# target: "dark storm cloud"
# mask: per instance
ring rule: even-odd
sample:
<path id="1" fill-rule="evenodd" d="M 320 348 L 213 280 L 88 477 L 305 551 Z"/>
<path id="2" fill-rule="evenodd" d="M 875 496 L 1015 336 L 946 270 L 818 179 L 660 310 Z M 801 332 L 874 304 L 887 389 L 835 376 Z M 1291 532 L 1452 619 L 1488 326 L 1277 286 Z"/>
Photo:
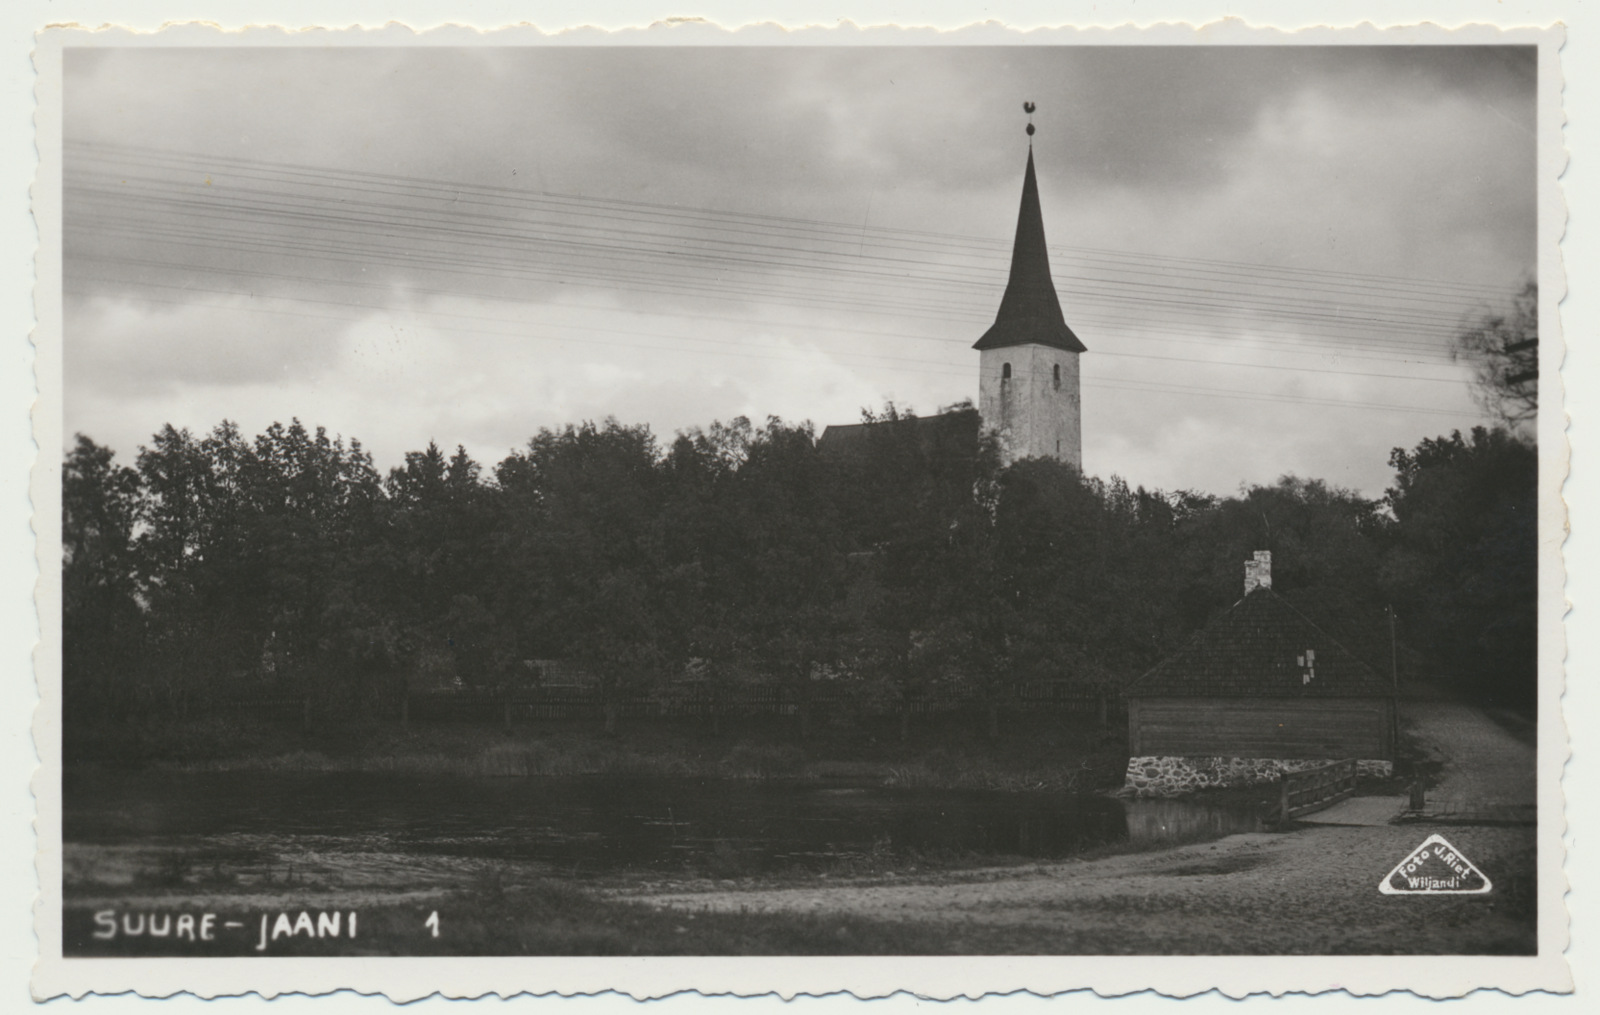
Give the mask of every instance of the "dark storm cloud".
<path id="1" fill-rule="evenodd" d="M 249 154 L 436 174 L 445 169 L 474 181 L 506 178 L 514 168 L 553 189 L 588 188 L 645 195 L 694 178 L 753 188 L 803 181 L 808 189 L 884 167 L 898 179 L 955 188 L 986 185 L 1012 168 L 1023 97 L 1040 103 L 1038 147 L 1086 178 L 1195 183 L 1227 170 L 1264 110 L 1311 89 L 1357 106 L 1458 93 L 1524 126 L 1531 125 L 1533 56 L 1531 47 L 1242 47 L 747 48 L 550 48 L 527 50 L 334 49 L 140 50 L 73 53 L 68 76 L 68 136 L 143 138 Z"/>
<path id="2" fill-rule="evenodd" d="M 862 404 L 892 397 L 928 410 L 974 393 L 964 348 L 984 327 L 972 314 L 833 314 L 763 295 L 779 284 L 833 295 L 853 285 L 849 273 L 800 279 L 749 261 L 739 289 L 728 266 L 705 266 L 697 281 L 720 302 L 667 286 L 633 292 L 625 283 L 633 261 L 616 259 L 622 282 L 446 271 L 448 259 L 500 257 L 473 235 L 402 250 L 412 258 L 317 258 L 295 209 L 252 216 L 229 245 L 197 244 L 217 204 L 251 199 L 253 183 L 223 161 L 234 158 L 568 195 L 1009 240 L 1025 148 L 1021 101 L 1038 102 L 1036 146 L 1048 230 L 1053 243 L 1396 278 L 1438 278 L 1511 288 L 1532 265 L 1534 237 L 1533 50 L 1513 47 L 1005 47 L 973 48 L 421 48 L 127 49 L 68 52 L 65 130 L 69 143 L 148 146 L 200 155 L 195 168 L 167 177 L 155 197 L 119 191 L 118 163 L 102 149 L 68 148 L 66 192 L 68 287 L 77 290 L 68 332 L 69 416 L 133 434 L 112 442 L 129 447 L 172 416 L 199 428 L 248 408 L 247 429 L 293 413 L 353 432 L 391 459 L 429 439 L 477 441 L 491 458 L 539 427 L 586 416 L 639 413 L 663 431 L 747 412 L 849 421 Z M 1387 452 L 1442 417 L 1343 415 L 1383 429 L 1374 446 L 1332 441 L 1319 415 L 1225 398 L 1085 390 L 1089 467 L 1147 482 L 1230 489 L 1238 479 L 1296 471 L 1379 488 Z M 1133 286 L 1119 303 L 1077 291 L 1076 267 L 1056 264 L 1069 317 L 1090 342 L 1089 381 L 1186 382 L 1269 394 L 1362 397 L 1334 376 L 1140 363 L 1139 352 L 1207 355 L 1263 337 L 1248 314 L 1183 316 Z M 1392 405 L 1466 406 L 1465 393 L 1381 387 Z M 1246 466 L 1224 452 L 1253 427 L 1272 431 L 1272 446 Z M 992 312 L 1005 267 L 1002 261 L 970 277 L 986 284 L 976 318 Z M 1205 336 L 1210 347 L 1153 345 L 1162 325 Z M 392 196 L 351 183 L 336 198 L 351 207 Z M 904 307 L 929 291 L 908 274 L 903 289 L 881 284 Z M 347 242 L 375 251 L 382 239 L 350 231 Z M 1149 335 L 1105 329 L 1105 322 L 1150 328 Z M 943 271 L 942 254 L 930 247 L 917 255 Z"/>

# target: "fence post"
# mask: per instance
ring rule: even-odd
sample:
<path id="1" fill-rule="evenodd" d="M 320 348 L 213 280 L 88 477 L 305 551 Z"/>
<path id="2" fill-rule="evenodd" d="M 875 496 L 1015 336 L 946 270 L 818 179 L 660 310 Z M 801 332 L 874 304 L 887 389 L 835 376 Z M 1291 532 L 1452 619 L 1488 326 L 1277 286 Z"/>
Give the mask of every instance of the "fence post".
<path id="1" fill-rule="evenodd" d="M 1289 787 L 1290 773 L 1286 771 L 1280 775 L 1280 805 L 1279 820 L 1285 822 L 1289 821 L 1290 799 Z"/>
<path id="2" fill-rule="evenodd" d="M 409 689 L 403 693 L 402 699 L 401 718 L 403 728 L 409 730 Z"/>
<path id="3" fill-rule="evenodd" d="M 308 693 L 303 699 L 302 704 L 302 727 L 305 732 L 309 732 L 311 727 L 311 698 Z"/>
<path id="4" fill-rule="evenodd" d="M 511 731 L 512 719 L 512 707 L 509 697 L 503 702 L 503 711 L 504 727 L 507 732 Z"/>

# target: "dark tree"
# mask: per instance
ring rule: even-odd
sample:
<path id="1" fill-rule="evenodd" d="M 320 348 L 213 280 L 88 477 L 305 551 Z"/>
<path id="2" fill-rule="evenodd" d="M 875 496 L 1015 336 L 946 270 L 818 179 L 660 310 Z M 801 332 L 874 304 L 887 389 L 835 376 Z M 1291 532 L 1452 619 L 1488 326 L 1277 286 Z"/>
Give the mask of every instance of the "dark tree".
<path id="1" fill-rule="evenodd" d="M 72 714 L 113 714 L 136 696 L 143 681 L 139 667 L 144 634 L 144 616 L 139 604 L 139 574 L 134 549 L 134 534 L 140 499 L 139 476 L 134 470 L 114 464 L 114 453 L 80 434 L 63 467 L 62 532 L 63 558 L 62 578 L 63 676 L 65 707 Z"/>
<path id="2" fill-rule="evenodd" d="M 1384 578 L 1410 636 L 1431 665 L 1434 677 L 1458 690 L 1492 702 L 1522 707 L 1532 705 L 1537 684 L 1538 458 L 1533 447 L 1502 430 L 1481 429 L 1424 440 L 1414 450 L 1394 449 L 1389 460 L 1398 473 L 1386 499 L 1396 519 L 1392 546 L 1384 562 Z"/>
<path id="3" fill-rule="evenodd" d="M 108 716 L 123 710 L 181 712 L 193 703 L 255 693 L 306 695 L 327 716 L 395 714 L 396 699 L 416 684 L 505 690 L 540 677 L 536 660 L 566 661 L 601 689 L 612 728 L 624 702 L 658 694 L 709 694 L 715 714 L 752 684 L 782 688 L 804 719 L 824 688 L 829 698 L 909 716 L 921 697 L 961 696 L 993 732 L 1030 681 L 1115 697 L 1118 688 L 1180 645 L 1242 594 L 1242 564 L 1256 549 L 1274 552 L 1274 588 L 1336 627 L 1350 648 L 1386 670 L 1390 604 L 1414 659 L 1463 693 L 1517 705 L 1531 700 L 1535 677 L 1537 455 L 1505 430 L 1455 434 L 1394 451 L 1395 484 L 1381 505 L 1317 480 L 1288 477 L 1226 497 L 1133 489 L 1116 477 L 1104 482 L 1048 459 L 1004 467 L 970 405 L 924 419 L 891 407 L 823 442 L 810 426 L 739 419 L 680 434 L 663 455 L 648 427 L 605 421 L 542 431 L 486 476 L 463 448 L 416 450 L 381 480 L 363 448 L 291 420 L 248 440 L 226 420 L 204 437 L 164 426 L 128 469 L 84 436 L 66 457 L 63 476 L 65 677 L 69 708 Z"/>
<path id="4" fill-rule="evenodd" d="M 1470 363 L 1474 370 L 1476 395 L 1483 408 L 1514 432 L 1529 433 L 1536 419 L 1539 383 L 1538 284 L 1530 279 L 1513 299 L 1509 312 L 1484 314 L 1455 337 L 1451 349 L 1454 359 Z"/>

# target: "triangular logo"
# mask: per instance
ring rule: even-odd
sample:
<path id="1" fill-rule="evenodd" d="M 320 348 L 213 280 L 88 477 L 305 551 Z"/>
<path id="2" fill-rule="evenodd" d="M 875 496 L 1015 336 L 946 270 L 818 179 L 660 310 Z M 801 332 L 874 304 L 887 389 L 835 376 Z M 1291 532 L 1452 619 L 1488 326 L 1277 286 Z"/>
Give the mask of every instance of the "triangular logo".
<path id="1" fill-rule="evenodd" d="M 1391 871 L 1380 884 L 1379 891 L 1385 894 L 1480 894 L 1489 892 L 1492 887 L 1490 880 L 1469 860 L 1439 834 L 1433 834 Z"/>

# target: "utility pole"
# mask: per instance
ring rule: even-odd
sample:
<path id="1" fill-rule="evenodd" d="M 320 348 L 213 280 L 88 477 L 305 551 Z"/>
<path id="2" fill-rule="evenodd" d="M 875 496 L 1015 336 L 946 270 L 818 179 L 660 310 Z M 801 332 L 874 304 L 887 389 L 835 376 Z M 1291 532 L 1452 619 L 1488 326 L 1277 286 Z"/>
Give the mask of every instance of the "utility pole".
<path id="1" fill-rule="evenodd" d="M 1394 699 L 1392 726 L 1392 750 L 1398 754 L 1399 710 L 1397 648 L 1394 611 L 1391 603 L 1386 605 L 1391 637 L 1391 670 Z"/>

